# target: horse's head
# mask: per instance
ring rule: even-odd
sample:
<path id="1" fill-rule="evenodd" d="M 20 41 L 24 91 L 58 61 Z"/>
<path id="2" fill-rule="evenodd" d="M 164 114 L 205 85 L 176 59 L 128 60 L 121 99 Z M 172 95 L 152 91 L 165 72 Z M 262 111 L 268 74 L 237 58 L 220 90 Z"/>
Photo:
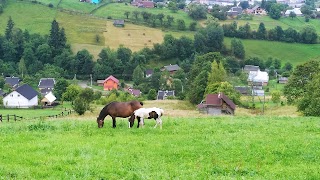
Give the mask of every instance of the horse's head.
<path id="1" fill-rule="evenodd" d="M 97 119 L 98 128 L 102 128 L 104 125 L 104 120 L 102 118 L 102 120 L 98 118 Z"/>

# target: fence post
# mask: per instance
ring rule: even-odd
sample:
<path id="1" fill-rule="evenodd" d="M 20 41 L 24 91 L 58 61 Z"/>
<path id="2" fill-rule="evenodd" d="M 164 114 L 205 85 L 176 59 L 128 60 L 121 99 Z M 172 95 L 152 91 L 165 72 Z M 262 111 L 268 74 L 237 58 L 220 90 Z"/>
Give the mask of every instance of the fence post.
<path id="1" fill-rule="evenodd" d="M 63 115 L 61 116 L 64 116 L 64 112 L 60 113 Z"/>
<path id="2" fill-rule="evenodd" d="M 7 116 L 7 120 L 9 123 L 9 113 Z"/>
<path id="3" fill-rule="evenodd" d="M 14 113 L 14 121 L 16 121 L 16 115 Z"/>
<path id="4" fill-rule="evenodd" d="M 2 123 L 2 114 L 0 114 L 0 120 Z"/>

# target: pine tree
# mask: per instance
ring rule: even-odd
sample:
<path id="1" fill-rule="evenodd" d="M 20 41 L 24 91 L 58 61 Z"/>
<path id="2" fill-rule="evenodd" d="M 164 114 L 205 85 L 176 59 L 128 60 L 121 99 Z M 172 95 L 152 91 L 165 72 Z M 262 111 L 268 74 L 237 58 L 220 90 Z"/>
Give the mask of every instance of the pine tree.
<path id="1" fill-rule="evenodd" d="M 220 61 L 219 65 L 216 61 L 213 61 L 211 64 L 211 71 L 209 74 L 207 84 L 205 91 L 205 95 L 211 93 L 216 93 L 216 92 L 218 88 L 222 82 L 226 81 L 227 77 L 227 74 L 225 69 L 224 68 L 222 63 Z"/>
<path id="2" fill-rule="evenodd" d="M 7 26 L 5 31 L 5 35 L 6 39 L 10 41 L 11 39 L 12 41 L 13 33 L 14 23 L 10 15 L 7 23 Z"/>

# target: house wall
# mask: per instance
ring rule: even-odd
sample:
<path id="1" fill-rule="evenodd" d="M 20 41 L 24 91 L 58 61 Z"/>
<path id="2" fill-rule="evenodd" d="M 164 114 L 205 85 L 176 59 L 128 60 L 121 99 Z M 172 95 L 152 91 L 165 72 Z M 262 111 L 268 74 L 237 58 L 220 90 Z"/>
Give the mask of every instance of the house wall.
<path id="1" fill-rule="evenodd" d="M 14 91 L 8 95 L 7 96 L 3 98 L 3 105 L 6 107 L 22 108 L 26 108 L 39 105 L 38 104 L 38 96 L 35 96 L 33 99 L 29 100 L 20 94 L 15 91 Z"/>
<path id="2" fill-rule="evenodd" d="M 216 107 L 207 107 L 207 114 L 214 115 L 221 115 L 221 109 Z"/>
<path id="3" fill-rule="evenodd" d="M 107 80 L 104 84 L 104 90 L 107 90 L 118 89 L 118 84 L 111 80 Z"/>

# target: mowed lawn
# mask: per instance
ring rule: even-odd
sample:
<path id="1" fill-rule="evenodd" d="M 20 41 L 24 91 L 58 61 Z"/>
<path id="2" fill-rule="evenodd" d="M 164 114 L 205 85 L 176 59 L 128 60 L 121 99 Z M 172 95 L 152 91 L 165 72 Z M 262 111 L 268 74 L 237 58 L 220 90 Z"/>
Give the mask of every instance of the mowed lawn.
<path id="1" fill-rule="evenodd" d="M 155 120 L 147 120 L 144 128 L 136 128 L 128 129 L 126 119 L 118 119 L 116 129 L 111 128 L 111 120 L 108 116 L 104 128 L 98 129 L 93 116 L 75 117 L 41 121 L 36 120 L 15 122 L 0 122 L 0 149 L 1 153 L 0 176 L 4 179 L 319 179 L 320 129 L 320 120 L 315 118 L 295 117 L 265 117 L 261 116 L 249 117 L 242 116 L 198 117 L 179 117 L 167 115 L 163 117 L 163 129 L 154 129 Z"/>

